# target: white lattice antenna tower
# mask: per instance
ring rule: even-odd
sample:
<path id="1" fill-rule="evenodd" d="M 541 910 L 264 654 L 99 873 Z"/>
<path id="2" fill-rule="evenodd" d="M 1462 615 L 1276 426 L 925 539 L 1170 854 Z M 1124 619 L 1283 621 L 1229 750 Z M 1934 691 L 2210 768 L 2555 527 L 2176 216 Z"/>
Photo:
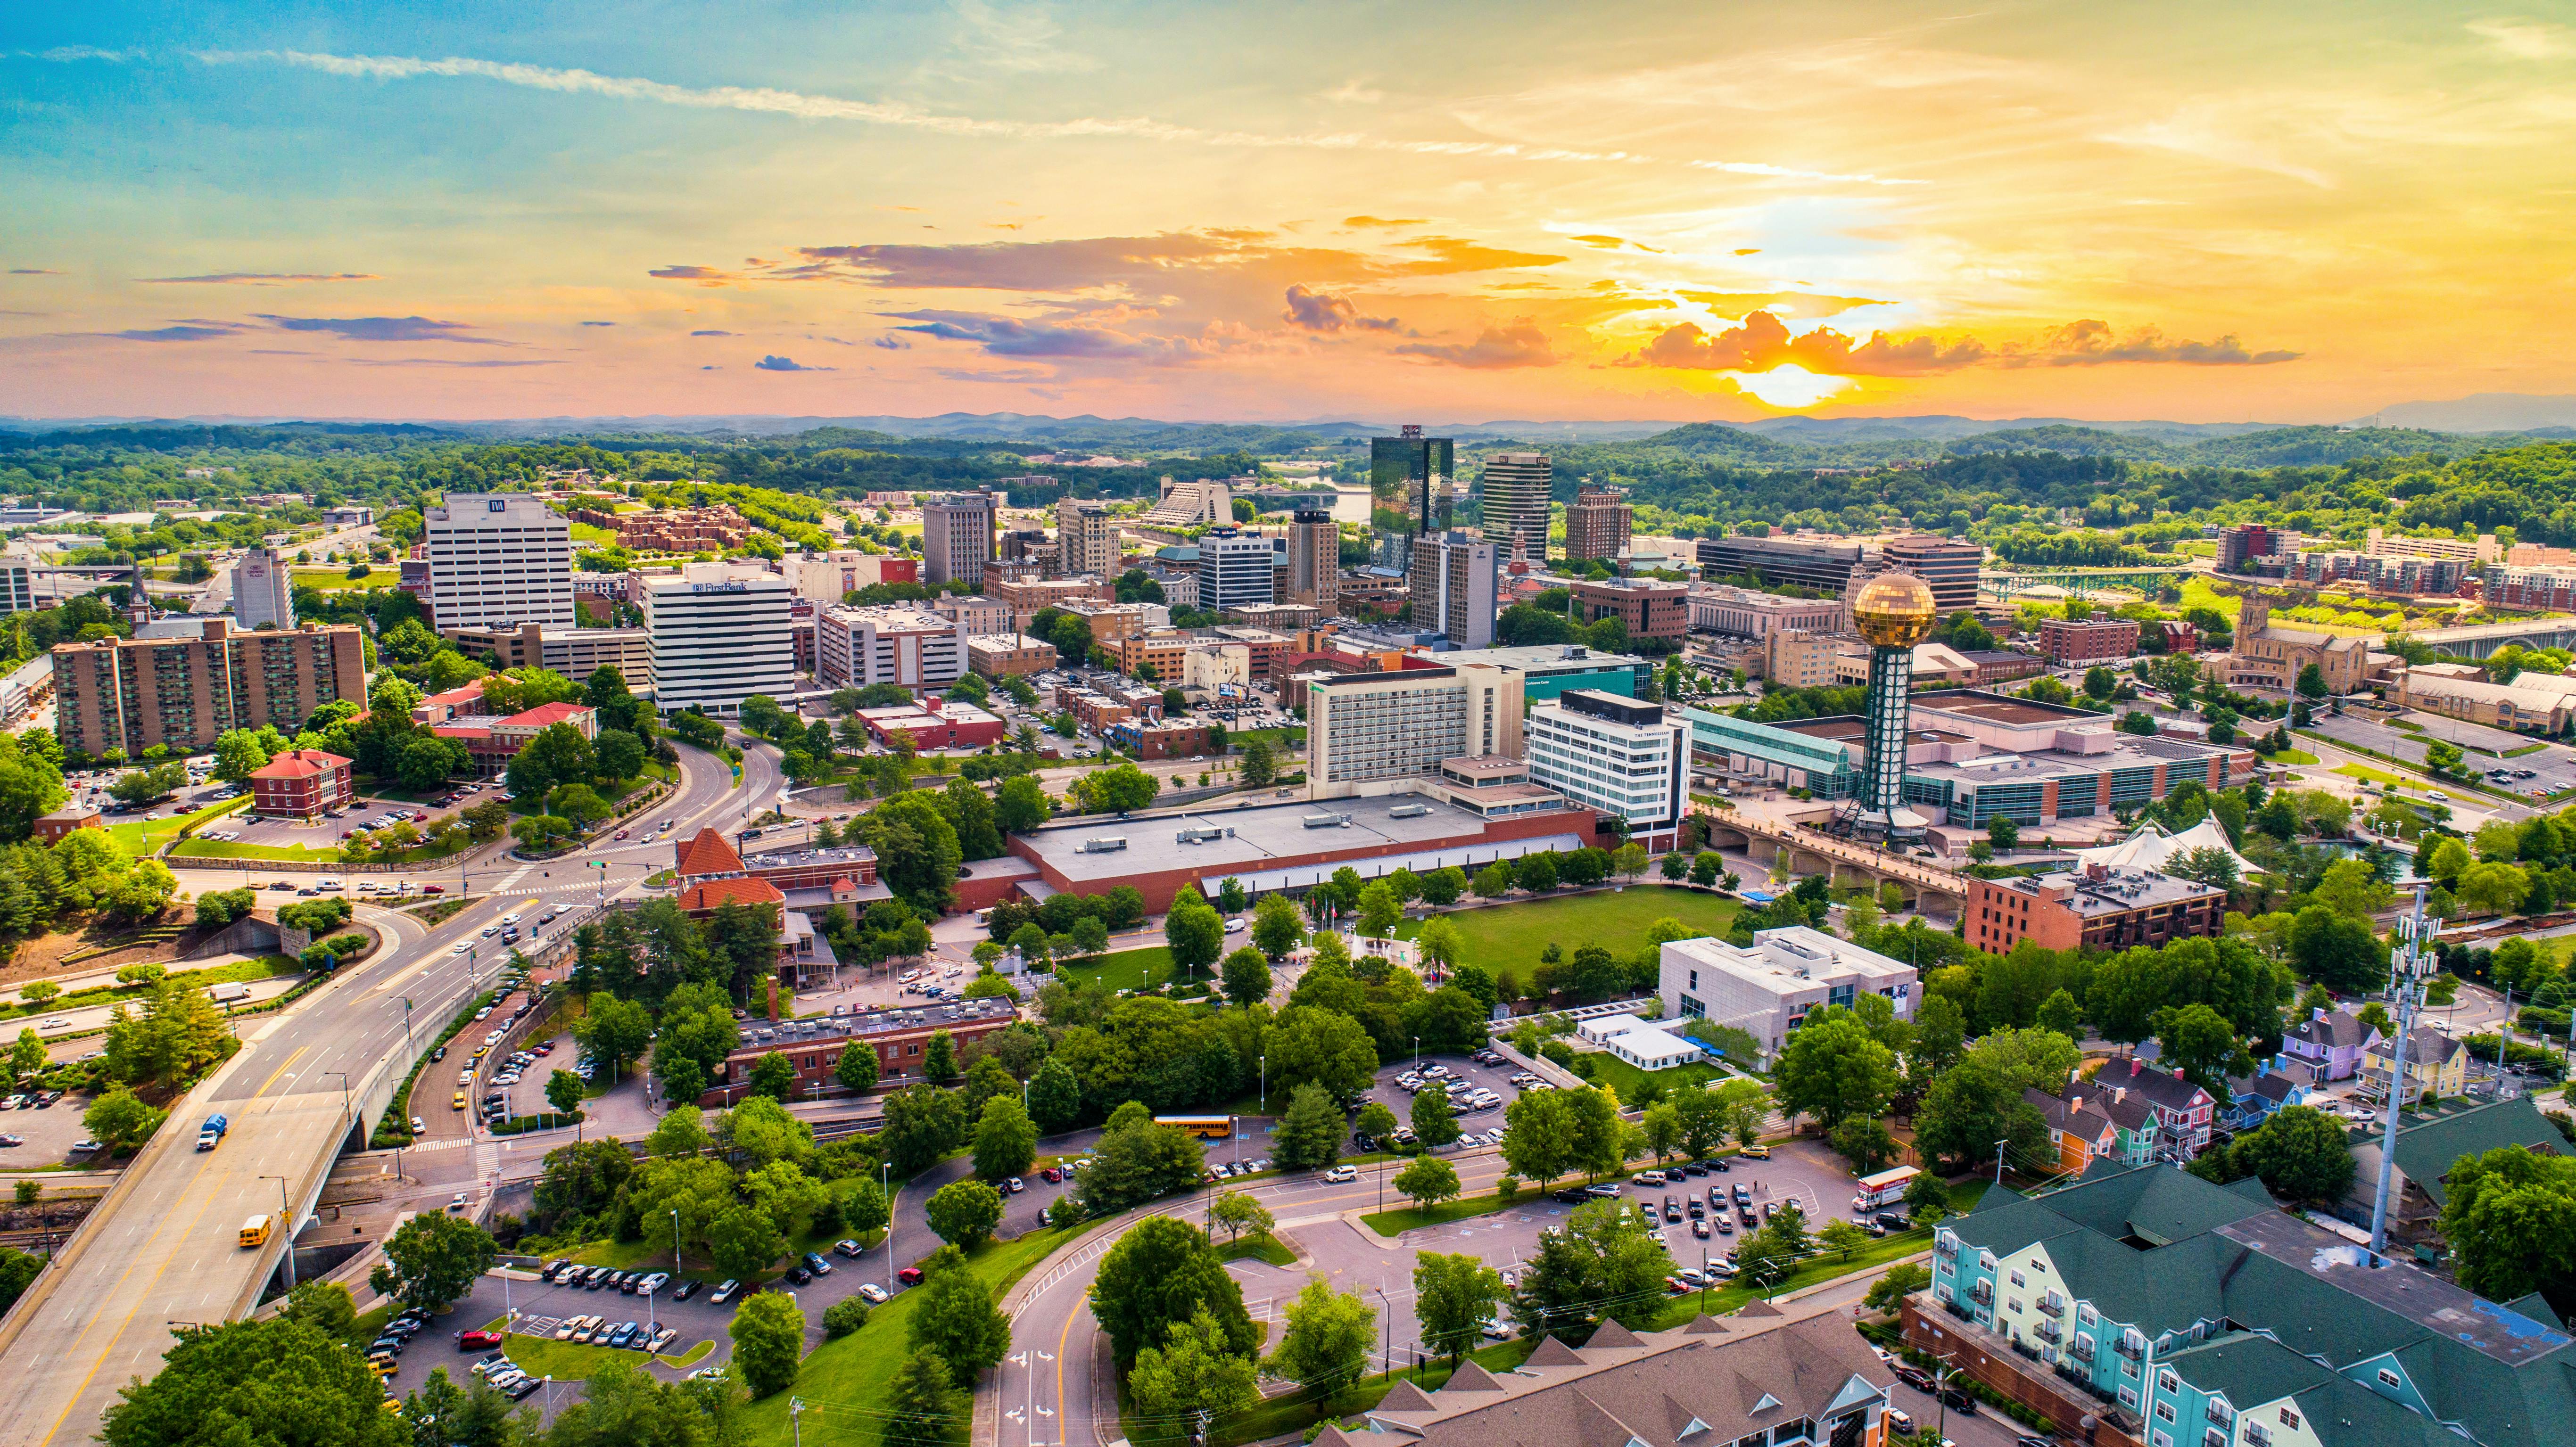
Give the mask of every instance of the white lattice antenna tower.
<path id="1" fill-rule="evenodd" d="M 2391 958 L 2390 994 L 2395 1016 L 2381 1155 L 2374 1194 L 2370 1243 L 2374 1258 L 2384 1253 L 2387 1217 L 2400 1108 L 2404 1092 L 2409 1038 L 2426 983 L 2436 964 L 2432 944 L 2442 929 L 2443 920 L 2424 916 L 2426 886 L 2416 884 L 2412 910 L 2398 920 Z"/>

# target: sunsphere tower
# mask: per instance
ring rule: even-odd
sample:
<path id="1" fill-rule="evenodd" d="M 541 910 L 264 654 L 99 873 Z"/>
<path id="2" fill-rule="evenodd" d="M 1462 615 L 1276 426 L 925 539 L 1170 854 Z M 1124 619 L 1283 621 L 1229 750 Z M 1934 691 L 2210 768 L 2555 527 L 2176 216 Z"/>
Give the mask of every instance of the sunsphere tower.
<path id="1" fill-rule="evenodd" d="M 1909 722 L 1912 649 L 1932 632 L 1938 617 L 1933 591 L 1922 579 L 1905 572 L 1885 572 L 1867 580 L 1851 596 L 1852 624 L 1871 648 L 1863 773 L 1860 796 L 1841 812 L 1841 823 L 1864 838 L 1918 839 L 1928 827 L 1928 819 L 1905 806 L 1903 795 L 1907 759 L 1906 736 Z"/>

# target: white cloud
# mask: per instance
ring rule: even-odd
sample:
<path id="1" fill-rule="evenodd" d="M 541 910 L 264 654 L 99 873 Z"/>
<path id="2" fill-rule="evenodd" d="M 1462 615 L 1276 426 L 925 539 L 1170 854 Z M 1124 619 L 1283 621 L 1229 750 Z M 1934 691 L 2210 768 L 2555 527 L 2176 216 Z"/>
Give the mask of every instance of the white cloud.
<path id="1" fill-rule="evenodd" d="M 2576 43 L 2563 28 L 2533 22 L 2490 19 L 2471 22 L 2465 27 L 2472 33 L 2486 40 L 2507 56 L 2524 60 L 2550 60 L 2576 55 Z"/>

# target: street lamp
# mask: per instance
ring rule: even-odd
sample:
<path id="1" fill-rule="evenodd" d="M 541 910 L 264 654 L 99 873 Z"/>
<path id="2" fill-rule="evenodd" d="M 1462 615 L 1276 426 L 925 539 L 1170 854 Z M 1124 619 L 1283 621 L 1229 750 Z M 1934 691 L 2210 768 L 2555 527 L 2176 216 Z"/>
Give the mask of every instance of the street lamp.
<path id="1" fill-rule="evenodd" d="M 895 1200 L 890 1188 L 890 1161 L 881 1163 L 881 1194 L 885 1201 L 888 1217 L 884 1247 L 886 1253 L 887 1289 L 890 1295 L 895 1287 L 893 1240 L 896 1220 Z"/>
<path id="2" fill-rule="evenodd" d="M 345 1072 L 337 1071 L 324 1071 L 319 1073 L 329 1076 L 336 1076 L 341 1079 L 343 1088 L 343 1110 L 344 1118 L 349 1112 L 349 1077 Z"/>
<path id="3" fill-rule="evenodd" d="M 278 1181 L 281 1188 L 281 1228 L 286 1236 L 285 1265 L 287 1288 L 291 1293 L 294 1287 L 293 1236 L 292 1209 L 288 1199 L 288 1177 L 261 1175 L 258 1179 Z"/>

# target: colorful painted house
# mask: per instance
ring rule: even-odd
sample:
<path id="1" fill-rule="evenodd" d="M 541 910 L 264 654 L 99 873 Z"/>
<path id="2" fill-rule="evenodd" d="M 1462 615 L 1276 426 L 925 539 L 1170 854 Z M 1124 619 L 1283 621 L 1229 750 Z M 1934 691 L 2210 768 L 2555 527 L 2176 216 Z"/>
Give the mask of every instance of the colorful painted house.
<path id="1" fill-rule="evenodd" d="M 2285 1073 L 2264 1069 L 2250 1076 L 2230 1076 L 2227 1081 L 2231 1101 L 2221 1116 L 2222 1122 L 2229 1131 L 2241 1132 L 2257 1128 L 2284 1105 L 2305 1104 L 2310 1093 L 2307 1087 Z"/>
<path id="2" fill-rule="evenodd" d="M 2120 1130 L 2104 1106 L 2102 1098 L 2084 1081 L 2071 1085 L 2065 1097 L 2053 1096 L 2034 1087 L 2025 1087 L 2024 1097 L 2047 1121 L 2058 1155 L 2058 1170 L 2078 1176 L 2097 1159 L 2122 1159 Z"/>
<path id="3" fill-rule="evenodd" d="M 2428 1026 L 2418 1025 L 2406 1041 L 2406 1082 L 2400 1097 L 2400 1106 L 2411 1106 L 2426 1096 L 2453 1097 L 2465 1093 L 2467 1054 L 2464 1044 Z M 2378 1040 L 2364 1050 L 2359 1074 L 2361 1098 L 2376 1102 L 2386 1101 L 2394 1053 L 2393 1041 Z"/>
<path id="4" fill-rule="evenodd" d="M 2379 1031 L 2350 1012 L 2313 1007 L 2310 1019 L 2284 1030 L 2282 1051 L 2275 1066 L 2312 1086 L 2353 1078 L 2360 1068 L 2363 1050 L 2382 1039 Z"/>

